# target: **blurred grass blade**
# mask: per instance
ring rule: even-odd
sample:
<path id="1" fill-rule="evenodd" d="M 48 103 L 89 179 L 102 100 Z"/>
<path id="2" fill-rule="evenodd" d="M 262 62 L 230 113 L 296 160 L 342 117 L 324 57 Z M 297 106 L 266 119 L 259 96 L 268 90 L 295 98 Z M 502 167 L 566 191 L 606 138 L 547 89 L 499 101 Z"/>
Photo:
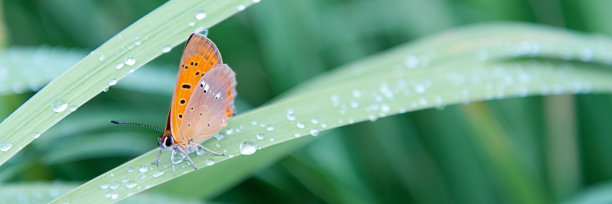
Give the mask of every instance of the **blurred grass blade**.
<path id="1" fill-rule="evenodd" d="M 0 50 L 0 95 L 17 94 L 32 91 L 37 91 L 53 79 L 57 77 L 71 66 L 75 64 L 81 59 L 86 56 L 85 52 L 76 50 L 54 47 L 40 46 L 42 47 L 12 47 L 8 49 Z M 176 74 L 168 70 L 175 70 L 175 67 L 167 68 L 157 65 L 144 65 L 145 69 L 130 75 L 122 83 L 117 83 L 116 87 L 128 90 L 138 91 L 146 93 L 172 93 Z M 154 81 L 157 83 L 139 83 L 143 81 Z"/>
<path id="2" fill-rule="evenodd" d="M 71 112 L 99 93 L 127 75 L 164 52 L 165 48 L 173 47 L 185 40 L 191 32 L 203 30 L 208 28 L 251 4 L 251 1 L 242 0 L 215 1 L 211 0 L 175 0 L 166 3 L 131 25 L 95 50 L 36 94 L 14 112 L 0 124 L 0 164 L 4 163 L 26 145 L 35 139 L 34 135 L 40 135 Z M 201 15 L 204 11 L 205 15 Z"/>
<path id="3" fill-rule="evenodd" d="M 577 93 L 612 92 L 612 71 L 608 62 L 612 62 L 612 54 L 605 48 L 612 46 L 612 41 L 606 38 L 582 35 L 548 28 L 517 24 L 473 26 L 447 32 L 420 42 L 413 46 L 403 46 L 345 67 L 338 71 L 319 77 L 285 98 L 235 117 L 222 132 L 203 144 L 214 151 L 223 152 L 226 156 L 192 155 L 193 162 L 199 167 L 197 181 L 183 187 L 188 188 L 200 188 L 213 182 L 224 182 L 224 174 L 239 169 L 253 169 L 267 163 L 233 162 L 237 160 L 246 161 L 250 158 L 266 161 L 265 155 L 269 156 L 269 161 L 289 152 L 291 148 L 273 151 L 263 151 L 251 157 L 257 150 L 296 139 L 306 135 L 316 136 L 324 130 L 405 112 L 460 103 L 520 96 Z M 105 198 L 109 193 L 117 194 L 119 200 L 194 171 L 186 161 L 177 161 L 177 176 L 173 175 L 167 152 L 162 157 L 159 167 L 149 164 L 157 158 L 155 149 L 90 181 L 56 200 L 54 202 L 113 202 Z M 98 188 L 124 177 L 136 181 L 137 188 L 119 188 L 110 192 Z M 535 197 L 519 193 L 519 201 L 534 201 Z M 210 165 L 218 166 L 228 159 L 234 164 L 216 168 L 212 171 Z"/>

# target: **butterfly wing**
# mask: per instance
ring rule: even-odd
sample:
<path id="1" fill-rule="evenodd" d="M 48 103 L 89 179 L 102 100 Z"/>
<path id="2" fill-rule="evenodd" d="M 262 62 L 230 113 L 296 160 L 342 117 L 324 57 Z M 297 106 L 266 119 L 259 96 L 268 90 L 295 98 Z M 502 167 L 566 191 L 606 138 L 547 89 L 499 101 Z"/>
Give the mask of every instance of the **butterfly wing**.
<path id="1" fill-rule="evenodd" d="M 235 78 L 235 74 L 226 64 L 220 64 L 211 69 L 203 76 L 195 87 L 193 92 L 187 104 L 184 119 L 180 126 L 180 132 L 178 137 L 185 141 L 193 140 L 195 142 L 200 143 L 206 140 L 221 129 L 226 126 L 228 119 L 233 116 L 235 112 L 234 105 L 234 99 L 237 94 L 235 88 L 237 83 Z"/>
<path id="2" fill-rule="evenodd" d="M 185 109 L 196 86 L 204 74 L 214 67 L 222 62 L 221 56 L 215 44 L 209 39 L 204 36 L 194 32 L 187 41 L 181 60 L 174 93 L 172 99 L 168 122 L 167 123 L 167 132 L 169 127 L 172 133 L 175 137 L 175 143 L 180 144 L 184 144 L 186 141 L 179 137 L 176 137 L 179 128 L 184 119 Z"/>

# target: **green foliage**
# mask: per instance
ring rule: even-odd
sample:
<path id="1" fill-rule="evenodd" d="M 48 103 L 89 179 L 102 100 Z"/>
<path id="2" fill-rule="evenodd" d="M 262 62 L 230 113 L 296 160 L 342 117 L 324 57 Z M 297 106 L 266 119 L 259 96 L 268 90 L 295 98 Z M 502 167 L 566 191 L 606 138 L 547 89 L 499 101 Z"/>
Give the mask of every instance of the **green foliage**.
<path id="1" fill-rule="evenodd" d="M 1 152 L 0 181 L 4 200 L 48 201 L 73 203 L 144 202 L 159 200 L 170 202 L 189 202 L 202 199 L 225 202 L 276 202 L 391 203 L 396 201 L 423 203 L 539 203 L 569 201 L 573 203 L 607 202 L 605 186 L 589 190 L 590 185 L 610 179 L 611 162 L 606 159 L 612 143 L 608 138 L 611 109 L 604 94 L 612 90 L 610 66 L 612 61 L 611 40 L 606 36 L 582 34 L 545 26 L 516 23 L 497 23 L 466 26 L 432 35 L 442 29 L 478 19 L 531 19 L 532 9 L 537 22 L 575 28 L 582 19 L 598 19 L 591 16 L 571 17 L 564 26 L 562 12 L 545 13 L 542 9 L 555 7 L 509 1 L 493 5 L 485 2 L 439 3 L 388 0 L 382 3 L 369 1 L 341 2 L 318 1 L 306 2 L 265 1 L 210 30 L 211 37 L 221 49 L 224 59 L 238 74 L 239 113 L 225 129 L 204 145 L 227 156 L 191 155 L 200 170 L 196 171 L 184 160 L 178 161 L 176 175 L 172 173 L 168 152 L 163 152 L 160 167 L 149 164 L 156 158 L 155 135 L 149 130 L 133 127 L 114 127 L 107 123 L 109 119 L 163 125 L 181 48 L 177 48 L 132 74 L 130 69 L 134 70 L 161 54 L 164 47 L 178 45 L 192 31 L 211 26 L 238 11 L 240 3 L 246 6 L 252 1 L 171 1 L 154 10 L 86 56 L 79 51 L 53 47 L 14 47 L 0 52 L 0 113 L 8 113 L 51 79 L 55 79 L 0 124 L 0 142 L 8 141 L 13 146 L 6 152 Z M 73 36 L 88 30 L 99 33 L 87 39 L 81 37 L 45 38 L 36 34 L 14 35 L 36 24 L 13 25 L 15 10 L 28 3 L 9 2 L 5 8 L 12 45 L 26 45 L 40 41 L 72 47 L 95 46 L 114 33 L 101 28 L 118 31 L 139 16 L 127 11 L 138 11 L 143 15 L 163 2 L 138 3 L 142 8 L 123 2 L 110 2 L 125 10 L 88 3 L 74 4 L 71 10 L 47 3 L 41 6 L 57 17 L 61 12 L 101 20 L 100 28 L 88 25 L 84 19 L 51 18 Z M 28 184 L 35 181 L 77 180 L 84 183 L 69 192 L 74 186 L 57 183 Z M 58 97 L 70 104 L 58 114 L 51 111 L 52 104 Z M 129 55 L 137 60 L 133 66 L 113 67 L 119 62 L 125 63 Z M 607 24 L 596 24 L 600 27 L 577 28 L 588 31 L 605 31 Z M 194 15 L 204 10 L 207 15 L 201 22 Z M 565 2 L 561 8 L 577 7 L 575 2 Z M 416 37 L 429 35 L 417 41 L 398 45 Z M 117 85 L 107 90 L 110 80 L 118 80 Z M 111 20 L 110 13 L 128 18 Z M 51 192 L 43 197 L 30 191 Z M 470 20 L 456 20 L 452 15 L 458 15 Z M 91 14 L 78 13 L 88 9 L 96 10 Z M 589 94 L 575 97 L 567 94 Z M 76 62 L 74 67 L 59 75 Z M 339 67 L 327 72 L 328 67 Z"/>

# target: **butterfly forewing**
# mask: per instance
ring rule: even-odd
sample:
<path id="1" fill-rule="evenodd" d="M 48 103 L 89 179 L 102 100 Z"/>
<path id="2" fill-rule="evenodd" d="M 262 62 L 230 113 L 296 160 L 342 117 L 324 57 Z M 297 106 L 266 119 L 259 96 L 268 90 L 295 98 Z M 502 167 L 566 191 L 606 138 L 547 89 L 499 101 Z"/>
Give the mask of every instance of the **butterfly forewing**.
<path id="1" fill-rule="evenodd" d="M 181 140 L 188 141 L 191 139 L 197 143 L 203 142 L 217 132 L 226 125 L 228 120 L 234 113 L 234 99 L 237 94 L 235 89 L 236 85 L 235 73 L 225 64 L 221 64 L 216 66 L 210 70 L 203 76 L 195 87 L 194 92 L 188 102 L 185 111 L 183 121 L 179 127 L 180 132 L 178 136 Z"/>
<path id="2" fill-rule="evenodd" d="M 177 136 L 178 134 L 178 130 L 185 118 L 185 110 L 196 87 L 198 82 L 204 74 L 217 65 L 222 63 L 222 59 L 218 50 L 214 43 L 205 36 L 195 33 L 190 36 L 187 42 L 181 60 L 174 93 L 171 103 L 171 107 L 167 124 L 167 126 L 175 137 L 175 143 L 182 144 L 188 142 Z"/>

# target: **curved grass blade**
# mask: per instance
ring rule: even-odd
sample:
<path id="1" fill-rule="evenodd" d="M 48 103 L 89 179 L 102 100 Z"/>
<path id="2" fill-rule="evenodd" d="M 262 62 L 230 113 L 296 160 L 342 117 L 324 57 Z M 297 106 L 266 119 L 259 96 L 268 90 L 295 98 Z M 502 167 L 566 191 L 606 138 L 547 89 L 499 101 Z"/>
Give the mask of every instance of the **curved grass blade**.
<path id="1" fill-rule="evenodd" d="M 324 75 L 305 86 L 301 90 L 273 103 L 235 117 L 222 132 L 203 144 L 214 151 L 226 153 L 223 157 L 207 155 L 191 157 L 198 167 L 199 181 L 209 181 L 231 171 L 263 165 L 259 163 L 231 162 L 237 160 L 260 159 L 261 154 L 269 154 L 271 159 L 292 150 L 263 151 L 250 156 L 259 149 L 285 143 L 307 135 L 317 136 L 321 131 L 400 113 L 422 109 L 482 100 L 500 99 L 521 96 L 577 93 L 612 92 L 612 71 L 607 63 L 612 61 L 612 56 L 607 48 L 612 44 L 611 39 L 583 35 L 529 25 L 506 24 L 474 26 L 445 33 L 421 42 L 415 46 L 430 44 L 435 50 L 415 48 L 411 46 L 404 46 L 345 67 L 328 75 Z M 80 202 L 90 202 L 92 198 L 102 203 L 113 201 L 101 200 L 107 192 L 99 190 L 97 186 L 106 184 L 123 176 L 138 182 L 139 188 L 128 189 L 120 188 L 113 192 L 119 194 L 119 200 L 194 171 L 184 160 L 175 161 L 179 167 L 176 176 L 172 174 L 168 153 L 164 154 L 159 167 L 149 165 L 156 157 L 155 149 L 90 181 L 55 201 Z M 504 185 L 520 185 L 529 189 L 514 193 L 522 200 L 542 200 L 532 192 L 528 180 Z M 212 171 L 209 165 L 220 165 L 227 160 L 234 164 Z M 420 57 L 416 67 L 412 61 L 415 54 Z M 436 47 L 440 41 L 449 41 L 443 46 Z M 201 186 L 186 186 L 186 188 L 205 188 Z M 510 30 L 520 30 L 521 32 L 503 32 Z M 421 59 L 430 59 L 421 65 Z M 216 182 L 225 182 L 221 178 Z"/>

